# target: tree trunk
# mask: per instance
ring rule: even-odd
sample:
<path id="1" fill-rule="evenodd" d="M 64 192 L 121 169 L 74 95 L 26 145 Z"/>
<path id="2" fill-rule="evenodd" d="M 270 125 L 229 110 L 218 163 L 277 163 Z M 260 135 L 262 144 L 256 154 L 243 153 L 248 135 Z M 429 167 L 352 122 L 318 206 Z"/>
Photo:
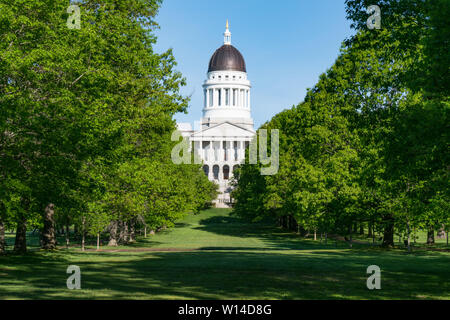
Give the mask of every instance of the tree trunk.
<path id="1" fill-rule="evenodd" d="M 5 229 L 3 220 L 1 218 L 1 212 L 0 214 L 0 254 L 2 254 L 6 252 L 6 248 L 5 233 Z"/>
<path id="2" fill-rule="evenodd" d="M 144 237 L 147 238 L 147 228 L 145 225 L 144 230 Z"/>
<path id="3" fill-rule="evenodd" d="M 118 232 L 118 222 L 116 221 L 112 221 L 109 227 L 110 237 L 109 241 L 108 246 L 117 246 L 118 244 L 117 240 Z"/>
<path id="4" fill-rule="evenodd" d="M 392 216 L 387 216 L 389 217 L 385 217 L 385 225 L 383 238 L 382 247 L 393 247 L 394 245 L 394 224 Z"/>
<path id="5" fill-rule="evenodd" d="M 136 237 L 135 232 L 135 222 L 133 221 L 131 221 L 129 227 L 130 232 L 129 233 L 129 241 L 131 242 L 135 242 Z"/>
<path id="6" fill-rule="evenodd" d="M 352 233 L 352 226 L 349 226 L 348 230 L 349 236 L 349 247 L 352 248 L 352 239 L 353 241 L 352 236 L 353 232 Z M 355 228 L 353 228 L 353 230 L 354 232 Z"/>
<path id="7" fill-rule="evenodd" d="M 127 244 L 129 240 L 128 222 L 122 222 L 121 224 L 121 228 L 120 232 L 119 241 L 120 243 Z"/>
<path id="8" fill-rule="evenodd" d="M 325 245 L 327 245 L 327 232 L 325 232 Z"/>
<path id="9" fill-rule="evenodd" d="M 373 231 L 373 227 L 372 223 L 369 223 L 368 228 L 368 238 L 372 238 Z"/>
<path id="10" fill-rule="evenodd" d="M 69 248 L 70 240 L 70 230 L 69 223 L 66 223 L 66 229 L 65 233 L 66 241 L 66 247 Z"/>
<path id="11" fill-rule="evenodd" d="M 21 253 L 25 253 L 27 250 L 26 236 L 27 226 L 27 222 L 25 216 L 22 214 L 20 214 L 17 224 L 16 235 L 14 249 L 15 252 Z"/>
<path id="12" fill-rule="evenodd" d="M 100 248 L 100 233 L 97 233 L 97 250 L 101 249 Z"/>
<path id="13" fill-rule="evenodd" d="M 427 244 L 430 245 L 434 244 L 435 243 L 434 234 L 434 230 L 431 226 L 431 228 L 429 228 L 427 235 Z"/>
<path id="14" fill-rule="evenodd" d="M 44 218 L 44 227 L 42 233 L 42 249 L 47 250 L 52 250 L 56 249 L 56 243 L 54 221 L 54 204 L 49 203 L 45 209 Z"/>
<path id="15" fill-rule="evenodd" d="M 0 254 L 2 254 L 6 252 L 6 248 L 5 229 L 5 223 L 4 218 L 6 214 L 6 209 L 2 202 L 1 204 L 0 202 Z"/>
<path id="16" fill-rule="evenodd" d="M 411 252 L 411 234 L 409 220 L 407 223 L 407 231 L 408 235 L 407 233 L 408 238 L 407 239 L 407 244 L 408 252 Z"/>
<path id="17" fill-rule="evenodd" d="M 315 228 L 314 233 L 314 241 L 318 240 L 317 239 L 317 231 Z"/>
<path id="18" fill-rule="evenodd" d="M 360 233 L 360 235 L 364 235 L 364 226 L 361 222 L 360 227 L 359 235 Z"/>
<path id="19" fill-rule="evenodd" d="M 85 232 L 86 234 L 85 229 L 85 218 L 83 215 L 82 219 L 82 223 L 81 238 L 82 236 L 81 243 L 81 250 L 84 251 L 85 251 Z"/>
<path id="20" fill-rule="evenodd" d="M 85 251 L 85 233 L 83 232 L 81 236 L 81 250 L 84 251 Z"/>

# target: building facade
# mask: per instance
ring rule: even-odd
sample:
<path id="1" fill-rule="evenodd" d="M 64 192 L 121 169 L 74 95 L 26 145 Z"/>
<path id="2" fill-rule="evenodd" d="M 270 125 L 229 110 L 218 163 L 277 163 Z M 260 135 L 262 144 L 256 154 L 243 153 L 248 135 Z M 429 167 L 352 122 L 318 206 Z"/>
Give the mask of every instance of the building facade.
<path id="1" fill-rule="evenodd" d="M 227 21 L 223 46 L 216 50 L 210 60 L 206 79 L 203 85 L 204 100 L 203 109 L 203 115 L 198 129 L 194 131 L 189 123 L 178 123 L 178 129 L 182 135 L 190 140 L 196 154 L 202 161 L 204 171 L 210 180 L 216 182 L 219 186 L 220 194 L 216 202 L 217 207 L 227 207 L 231 201 L 230 194 L 232 189 L 230 181 L 236 168 L 245 161 L 245 150 L 255 135 L 254 124 L 251 115 L 251 84 L 247 76 L 246 64 L 242 55 L 231 43 L 231 35 Z"/>

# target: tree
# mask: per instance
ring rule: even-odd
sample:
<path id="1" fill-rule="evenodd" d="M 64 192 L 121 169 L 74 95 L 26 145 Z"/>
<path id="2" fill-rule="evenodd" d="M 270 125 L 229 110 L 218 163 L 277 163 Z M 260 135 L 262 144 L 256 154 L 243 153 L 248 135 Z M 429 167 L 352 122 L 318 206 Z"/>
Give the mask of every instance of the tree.
<path id="1" fill-rule="evenodd" d="M 180 94 L 179 89 L 186 83 L 180 73 L 174 70 L 176 64 L 171 50 L 161 54 L 154 53 L 153 46 L 156 42 L 154 31 L 157 26 L 155 19 L 161 0 L 79 1 L 81 16 L 81 29 L 67 28 L 67 1 L 31 1 L 16 0 L 0 3 L 0 174 L 7 193 L 1 195 L 0 203 L 9 203 L 6 210 L 17 227 L 16 250 L 26 251 L 26 226 L 31 223 L 41 227 L 43 248 L 55 248 L 53 212 L 60 212 L 66 216 L 66 223 L 78 223 L 83 236 L 95 225 L 97 236 L 104 222 L 103 217 L 92 217 L 93 208 L 105 207 L 105 202 L 111 199 L 115 211 L 109 216 L 119 219 L 122 226 L 131 223 L 143 206 L 142 200 L 149 195 L 141 190 L 124 190 L 119 188 L 131 181 L 126 177 L 136 165 L 150 166 L 170 159 L 170 134 L 175 128 L 172 115 L 186 110 L 188 99 Z M 178 176 L 173 165 L 163 165 L 171 179 Z M 192 189 L 196 180 L 189 181 L 180 179 L 183 188 Z M 186 207 L 197 207 L 197 199 L 188 196 L 190 202 Z M 13 184 L 20 180 L 20 188 Z M 212 195 L 201 195 L 203 200 Z M 166 192 L 160 197 L 170 197 Z M 159 198 L 163 202 L 170 199 Z M 149 175 L 154 174 L 145 168 Z"/>

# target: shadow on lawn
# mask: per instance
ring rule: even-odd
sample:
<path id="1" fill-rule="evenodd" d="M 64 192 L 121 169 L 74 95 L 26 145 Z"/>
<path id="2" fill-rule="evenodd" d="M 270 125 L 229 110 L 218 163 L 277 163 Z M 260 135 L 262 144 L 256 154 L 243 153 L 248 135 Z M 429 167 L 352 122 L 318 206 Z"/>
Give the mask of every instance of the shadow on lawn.
<path id="1" fill-rule="evenodd" d="M 329 249 L 348 249 L 350 245 L 341 241 L 336 242 L 329 238 L 327 244 L 323 241 L 315 241 L 303 238 L 292 232 L 275 227 L 275 221 L 269 220 L 257 223 L 251 222 L 239 217 L 233 216 L 216 216 L 210 218 L 204 219 L 200 221 L 200 226 L 195 229 L 227 236 L 232 236 L 244 238 L 259 238 L 266 244 L 267 248 L 260 248 L 259 250 L 306 250 Z M 366 248 L 371 245 L 359 244 L 354 243 L 352 248 Z M 234 248 L 224 248 L 228 250 L 232 249 L 239 250 L 243 248 L 236 247 Z M 214 246 L 201 249 L 214 250 Z M 254 248 L 256 251 L 259 248 Z"/>
<path id="2" fill-rule="evenodd" d="M 108 299 L 165 299 L 169 298 L 198 299 L 337 299 L 341 298 L 360 299 L 409 299 L 421 297 L 435 297 L 449 293 L 448 275 L 446 267 L 449 261 L 448 256 L 425 257 L 416 259 L 414 263 L 409 263 L 405 257 L 368 252 L 365 256 L 334 254 L 313 255 L 308 253 L 294 254 L 251 252 L 205 252 L 130 254 L 120 256 L 110 253 L 91 254 L 71 253 L 68 258 L 63 255 L 33 254 L 25 256 L 9 256 L 8 262 L 21 268 L 5 268 L 0 257 L 0 273 L 7 273 L 0 284 L 0 300 L 13 296 L 29 299 L 76 299 L 101 298 L 101 292 L 105 293 Z M 366 288 L 366 267 L 375 263 L 382 267 L 382 290 L 370 291 Z M 82 274 L 82 291 L 71 291 L 66 288 L 66 268 L 70 263 L 80 266 Z M 14 286 L 18 284 L 29 284 L 29 289 L 13 294 L 8 291 L 8 286 Z M 103 261 L 95 261 L 97 257 Z"/>

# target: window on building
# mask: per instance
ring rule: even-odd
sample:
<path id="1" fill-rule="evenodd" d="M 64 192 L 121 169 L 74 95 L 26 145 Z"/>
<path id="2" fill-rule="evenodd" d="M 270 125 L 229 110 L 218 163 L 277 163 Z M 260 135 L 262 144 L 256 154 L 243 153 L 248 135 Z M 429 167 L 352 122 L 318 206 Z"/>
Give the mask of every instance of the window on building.
<path id="1" fill-rule="evenodd" d="M 218 180 L 219 178 L 219 173 L 220 169 L 218 165 L 214 165 L 213 168 L 213 176 L 215 180 Z"/>
<path id="2" fill-rule="evenodd" d="M 233 106 L 236 106 L 237 94 L 237 89 L 233 89 Z"/>
<path id="3" fill-rule="evenodd" d="M 223 168 L 223 176 L 224 180 L 229 180 L 230 168 L 228 165 L 225 165 Z"/>
<path id="4" fill-rule="evenodd" d="M 209 176 L 209 166 L 208 165 L 204 165 L 203 168 L 203 170 L 206 176 Z"/>
<path id="5" fill-rule="evenodd" d="M 217 89 L 218 101 L 218 106 L 221 106 L 222 104 L 222 91 L 221 89 Z"/>

